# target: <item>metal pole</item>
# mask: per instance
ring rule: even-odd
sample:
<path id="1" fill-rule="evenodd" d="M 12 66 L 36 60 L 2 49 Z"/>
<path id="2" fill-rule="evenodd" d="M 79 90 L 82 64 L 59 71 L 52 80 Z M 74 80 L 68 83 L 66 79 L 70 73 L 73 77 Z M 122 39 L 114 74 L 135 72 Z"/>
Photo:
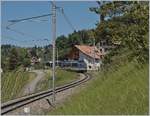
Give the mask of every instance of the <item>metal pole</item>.
<path id="1" fill-rule="evenodd" d="M 94 56 L 94 71 L 96 67 L 95 64 L 95 37 L 94 40 L 94 52 L 93 50 Z"/>
<path id="2" fill-rule="evenodd" d="M 57 67 L 58 65 L 58 47 L 57 49 Z"/>
<path id="3" fill-rule="evenodd" d="M 52 84 L 53 94 L 52 101 L 54 104 L 55 100 L 55 47 L 56 33 L 56 10 L 55 3 L 53 0 L 52 9 L 52 32 L 53 44 L 52 42 L 53 46 L 53 62 L 52 75 Z"/>
<path id="4" fill-rule="evenodd" d="M 93 65 L 94 71 L 96 67 L 95 64 L 95 46 L 96 48 L 95 43 L 95 39 L 93 30 L 91 31 L 93 42 L 93 51 L 92 49 L 93 53 L 92 53 L 94 58 L 93 59 Z"/>

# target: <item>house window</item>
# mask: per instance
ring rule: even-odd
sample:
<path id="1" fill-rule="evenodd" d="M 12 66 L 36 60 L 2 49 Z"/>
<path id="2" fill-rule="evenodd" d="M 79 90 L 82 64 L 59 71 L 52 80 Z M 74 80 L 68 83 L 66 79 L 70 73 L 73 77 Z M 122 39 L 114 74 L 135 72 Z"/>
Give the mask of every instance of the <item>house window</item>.
<path id="1" fill-rule="evenodd" d="M 91 69 L 91 66 L 89 66 L 89 69 Z"/>

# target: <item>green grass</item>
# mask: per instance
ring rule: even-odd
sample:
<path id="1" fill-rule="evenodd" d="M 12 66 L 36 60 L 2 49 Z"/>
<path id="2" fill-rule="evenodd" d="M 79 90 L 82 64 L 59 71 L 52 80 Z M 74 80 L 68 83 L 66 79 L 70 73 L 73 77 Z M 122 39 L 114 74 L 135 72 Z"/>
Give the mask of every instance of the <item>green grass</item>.
<path id="1" fill-rule="evenodd" d="M 1 100 L 2 102 L 6 102 L 7 101 L 21 96 L 21 91 L 25 85 L 26 84 L 30 81 L 35 77 L 35 74 L 34 73 L 30 73 L 25 71 L 19 70 L 15 71 L 14 71 L 2 73 L 1 84 Z"/>
<path id="2" fill-rule="evenodd" d="M 58 69 L 56 71 L 56 76 L 55 85 L 58 86 L 63 85 L 70 82 L 78 79 L 77 76 L 78 78 L 78 74 L 74 72 L 64 70 Z M 37 86 L 36 91 L 41 91 L 49 89 L 51 87 L 52 89 L 52 77 L 51 70 L 46 70 L 44 71 L 46 75 L 45 74 L 45 78 L 41 79 L 43 80 L 39 82 Z"/>
<path id="3" fill-rule="evenodd" d="M 148 102 L 149 104 L 148 98 L 149 100 L 148 93 L 148 65 L 145 65 L 141 68 L 136 68 L 134 64 L 130 63 L 126 64 L 117 68 L 113 68 L 106 72 L 97 73 L 91 83 L 84 89 L 80 92 L 73 95 L 62 105 L 53 110 L 48 112 L 49 116 L 51 114 L 59 115 L 59 114 L 63 115 L 67 114 L 68 115 L 72 115 L 77 114 L 81 115 L 88 114 L 98 115 L 103 115 L 108 114 L 106 115 L 114 114 L 112 115 L 122 114 L 126 115 L 137 114 L 142 114 L 140 115 L 148 114 Z"/>

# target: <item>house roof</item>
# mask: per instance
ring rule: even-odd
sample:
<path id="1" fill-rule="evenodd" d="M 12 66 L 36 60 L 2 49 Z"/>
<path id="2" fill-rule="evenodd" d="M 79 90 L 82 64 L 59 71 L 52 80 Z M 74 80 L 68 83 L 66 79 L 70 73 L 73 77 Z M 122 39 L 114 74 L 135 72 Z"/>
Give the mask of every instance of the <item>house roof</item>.
<path id="1" fill-rule="evenodd" d="M 95 59 L 100 59 L 100 56 L 104 55 L 100 52 L 101 51 L 96 48 L 98 47 L 84 45 L 75 45 L 76 48 L 86 55 L 93 58 L 95 57 Z M 94 53 L 94 49 L 95 51 L 95 56 Z"/>

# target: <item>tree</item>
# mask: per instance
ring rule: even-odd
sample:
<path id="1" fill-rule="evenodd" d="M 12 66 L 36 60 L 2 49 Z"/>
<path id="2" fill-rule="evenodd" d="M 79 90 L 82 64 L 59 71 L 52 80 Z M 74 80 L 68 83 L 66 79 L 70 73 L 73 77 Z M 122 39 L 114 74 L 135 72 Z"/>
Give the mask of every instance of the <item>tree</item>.
<path id="1" fill-rule="evenodd" d="M 88 33 L 91 33 L 91 30 L 80 30 L 82 31 L 78 31 L 78 33 L 80 36 L 81 40 L 80 44 L 92 45 L 93 41 L 91 38 L 90 34 Z"/>
<path id="2" fill-rule="evenodd" d="M 31 53 L 32 58 L 33 57 L 37 57 L 37 46 L 35 45 L 36 46 L 32 48 L 30 53 Z"/>
<path id="3" fill-rule="evenodd" d="M 105 17 L 105 13 L 101 11 L 102 8 L 105 3 L 108 3 L 105 1 L 96 1 L 96 2 L 98 5 L 98 7 L 93 7 L 89 8 L 90 10 L 90 11 L 94 12 L 100 16 L 99 20 L 100 19 L 99 23 L 100 22 L 103 22 Z"/>
<path id="4" fill-rule="evenodd" d="M 59 59 L 64 59 L 70 50 L 74 45 L 84 45 L 82 44 L 87 45 L 93 45 L 93 40 L 90 35 L 89 33 L 91 33 L 91 30 L 81 30 L 77 31 L 76 33 L 76 31 L 68 35 L 70 36 L 67 37 L 63 35 L 59 36 L 56 40 L 56 46 L 58 50 L 59 54 Z"/>
<path id="5" fill-rule="evenodd" d="M 52 45 L 47 45 L 49 46 L 45 46 L 43 52 L 44 52 L 43 55 L 44 53 L 43 59 L 44 57 L 44 61 L 52 60 Z"/>
<path id="6" fill-rule="evenodd" d="M 143 62 L 148 61 L 148 34 L 149 26 L 148 28 L 149 10 L 148 1 L 143 1 L 139 2 L 135 1 L 113 1 L 102 5 L 101 7 L 96 10 L 100 11 L 99 13 L 103 14 L 104 18 L 104 20 L 100 23 L 98 24 L 95 33 L 96 31 L 96 37 L 97 41 L 103 40 L 104 39 L 109 41 L 113 43 L 116 42 L 120 42 L 123 47 L 123 49 L 128 49 L 128 51 L 132 51 L 132 59 L 136 59 L 139 62 Z"/>
<path id="7" fill-rule="evenodd" d="M 10 50 L 9 64 L 9 69 L 12 70 L 16 69 L 18 67 L 19 63 L 18 64 L 19 59 L 18 52 L 16 49 L 17 48 L 12 48 L 11 52 Z"/>
<path id="8" fill-rule="evenodd" d="M 26 49 L 26 52 L 22 61 L 23 66 L 26 67 L 30 66 L 31 62 L 30 59 L 29 54 Z"/>
<path id="9" fill-rule="evenodd" d="M 4 72 L 9 69 L 9 58 L 10 52 L 12 48 L 12 46 L 10 45 L 1 45 L 1 65 L 2 69 Z"/>

